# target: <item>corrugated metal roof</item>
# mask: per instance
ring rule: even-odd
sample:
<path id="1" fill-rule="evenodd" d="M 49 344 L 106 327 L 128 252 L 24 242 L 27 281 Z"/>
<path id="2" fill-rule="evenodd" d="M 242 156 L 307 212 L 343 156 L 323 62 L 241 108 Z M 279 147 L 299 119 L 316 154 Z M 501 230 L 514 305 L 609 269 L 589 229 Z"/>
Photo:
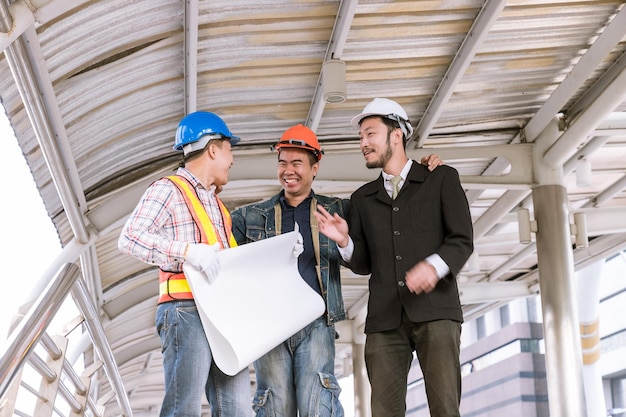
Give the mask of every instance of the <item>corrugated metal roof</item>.
<path id="1" fill-rule="evenodd" d="M 115 245 L 123 222 L 150 181 L 174 170 L 181 158 L 171 149 L 175 127 L 187 110 L 202 109 L 217 112 L 243 141 L 235 150 L 236 161 L 223 197 L 231 207 L 264 198 L 279 190 L 270 145 L 291 125 L 304 122 L 316 130 L 326 151 L 315 186 L 317 192 L 347 197 L 358 185 L 378 175 L 362 166 L 357 134 L 350 121 L 373 97 L 389 97 L 404 105 L 419 134 L 411 144 L 413 156 L 436 152 L 461 173 L 472 207 L 480 265 L 462 270 L 461 283 L 537 279 L 537 255 L 532 251 L 527 257 L 518 239 L 515 211 L 519 206 L 532 207 L 530 193 L 537 180 L 510 183 L 498 178 L 509 165 L 501 163 L 504 147 L 522 155 L 520 144 L 533 144 L 551 120 L 559 114 L 571 145 L 563 155 L 565 182 L 572 209 L 626 208 L 626 89 L 623 79 L 626 66 L 626 21 L 623 1 L 501 1 L 457 0 L 435 1 L 314 1 L 270 0 L 259 3 L 238 0 L 185 2 L 164 0 L 27 1 L 28 9 L 9 6 L 15 14 L 35 20 L 32 25 L 15 17 L 18 42 L 10 36 L 0 38 L 5 53 L 0 60 L 0 96 L 49 213 L 64 245 L 83 234 L 96 234 L 95 253 L 89 253 L 96 270 L 87 271 L 104 316 L 110 320 L 106 330 L 126 382 L 138 388 L 130 397 L 139 412 L 160 404 L 160 362 L 153 318 L 156 270 L 119 254 Z M 330 57 L 346 62 L 347 101 L 337 104 L 324 104 L 319 93 L 322 64 Z M 344 298 L 352 319 L 364 307 L 367 280 L 344 272 Z M 597 252 L 608 257 L 626 246 L 625 225 L 594 224 L 591 236 L 599 243 L 612 232 L 612 244 Z M 577 188 L 573 171 L 575 161 L 584 153 L 593 166 L 593 184 Z M 578 266 L 598 253 L 576 251 L 575 260 Z M 521 156 L 514 164 L 530 174 L 534 168 Z M 468 316 L 488 305 L 466 305 Z M 185 44 L 185 33 L 197 33 L 192 42 Z M 116 405 L 111 402 L 107 415 L 115 415 Z"/>

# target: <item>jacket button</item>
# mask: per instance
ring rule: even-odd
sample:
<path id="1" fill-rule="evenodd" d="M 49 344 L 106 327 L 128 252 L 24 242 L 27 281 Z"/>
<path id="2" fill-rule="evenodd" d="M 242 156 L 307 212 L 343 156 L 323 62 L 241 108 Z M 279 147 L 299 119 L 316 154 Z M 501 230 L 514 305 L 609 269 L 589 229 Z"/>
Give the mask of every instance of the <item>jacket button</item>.
<path id="1" fill-rule="evenodd" d="M 395 231 L 393 232 L 394 236 L 399 236 L 400 234 L 400 232 L 399 231 Z"/>
<path id="2" fill-rule="evenodd" d="M 398 255 L 395 256 L 396 260 L 400 261 L 401 259 L 402 261 L 402 256 Z"/>
<path id="3" fill-rule="evenodd" d="M 403 287 L 405 286 L 405 282 L 403 281 L 398 281 L 398 286 Z"/>
<path id="4" fill-rule="evenodd" d="M 399 207 L 395 207 L 395 206 L 391 209 L 396 212 L 400 210 Z"/>

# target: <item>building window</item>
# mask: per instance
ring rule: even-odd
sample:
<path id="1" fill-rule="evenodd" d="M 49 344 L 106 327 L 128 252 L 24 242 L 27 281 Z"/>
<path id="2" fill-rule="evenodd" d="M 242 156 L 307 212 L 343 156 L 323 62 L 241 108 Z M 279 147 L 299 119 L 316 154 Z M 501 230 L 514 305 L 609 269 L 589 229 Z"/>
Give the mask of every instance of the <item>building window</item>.
<path id="1" fill-rule="evenodd" d="M 610 383 L 611 387 L 611 395 L 613 407 L 609 410 L 608 415 L 614 417 L 626 417 L 626 375 L 611 379 Z"/>
<path id="2" fill-rule="evenodd" d="M 545 350 L 543 348 L 543 339 L 519 339 L 511 342 L 481 356 L 472 359 L 465 363 L 461 364 L 462 376 L 465 376 L 473 372 L 476 372 L 494 364 L 505 362 L 506 360 L 522 353 L 532 353 L 545 354 Z"/>
<path id="3" fill-rule="evenodd" d="M 507 304 L 499 308 L 500 312 L 500 316 L 501 328 L 503 328 L 507 326 L 511 323 L 509 305 Z"/>
<path id="4" fill-rule="evenodd" d="M 476 328 L 477 340 L 479 340 L 484 337 L 486 336 L 486 328 L 485 317 L 481 316 L 476 319 Z"/>
<path id="5" fill-rule="evenodd" d="M 527 306 L 528 322 L 533 323 L 538 323 L 542 321 L 539 318 L 540 314 L 539 313 L 538 303 L 539 297 L 535 296 L 533 297 L 528 297 L 527 300 Z"/>

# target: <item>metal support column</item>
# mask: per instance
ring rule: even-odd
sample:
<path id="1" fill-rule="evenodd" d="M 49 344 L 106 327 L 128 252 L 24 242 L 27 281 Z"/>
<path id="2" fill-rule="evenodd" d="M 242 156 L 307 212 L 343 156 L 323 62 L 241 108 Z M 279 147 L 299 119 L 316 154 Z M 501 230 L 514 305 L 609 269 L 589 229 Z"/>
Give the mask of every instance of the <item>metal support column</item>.
<path id="1" fill-rule="evenodd" d="M 568 213 L 567 206 L 568 202 L 566 189 L 560 185 L 545 185 L 536 187 L 533 191 L 533 198 L 537 228 L 537 248 L 543 318 L 544 335 L 546 354 L 546 364 L 550 417 L 587 417 L 582 377 L 582 357 L 579 328 L 573 288 L 574 272 Z"/>
<path id="2" fill-rule="evenodd" d="M 533 190 L 532 195 L 536 225 L 536 236 L 539 278 L 542 307 L 549 409 L 551 417 L 587 417 L 586 410 L 582 374 L 582 354 L 578 316 L 575 302 L 574 285 L 574 266 L 567 191 L 564 185 L 562 165 L 556 167 L 546 164 L 545 155 L 562 133 L 559 128 L 560 119 L 556 116 L 538 137 L 533 150 L 533 171 L 537 185 Z"/>
<path id="3" fill-rule="evenodd" d="M 607 412 L 601 372 L 598 365 L 600 354 L 599 314 L 600 298 L 600 283 L 605 261 L 600 260 L 576 272 L 578 308 L 580 322 L 583 365 L 583 380 L 586 397 L 587 415 L 592 416 L 605 416 Z"/>
<path id="4" fill-rule="evenodd" d="M 360 343 L 354 343 L 352 346 L 353 368 L 354 388 L 354 394 L 355 398 L 354 402 L 355 410 L 355 417 L 371 417 L 371 391 L 365 365 L 364 354 L 364 344 Z"/>

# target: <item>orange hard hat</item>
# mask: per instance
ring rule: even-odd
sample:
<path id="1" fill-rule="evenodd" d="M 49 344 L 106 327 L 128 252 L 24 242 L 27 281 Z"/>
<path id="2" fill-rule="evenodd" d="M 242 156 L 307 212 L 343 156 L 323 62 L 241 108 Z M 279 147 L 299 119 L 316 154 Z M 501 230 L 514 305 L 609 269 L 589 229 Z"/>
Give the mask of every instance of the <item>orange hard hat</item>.
<path id="1" fill-rule="evenodd" d="M 272 146 L 272 149 L 278 151 L 283 148 L 298 148 L 307 150 L 313 153 L 317 158 L 320 161 L 324 152 L 321 148 L 317 137 L 313 131 L 301 124 L 298 124 L 286 130 L 278 143 Z"/>

